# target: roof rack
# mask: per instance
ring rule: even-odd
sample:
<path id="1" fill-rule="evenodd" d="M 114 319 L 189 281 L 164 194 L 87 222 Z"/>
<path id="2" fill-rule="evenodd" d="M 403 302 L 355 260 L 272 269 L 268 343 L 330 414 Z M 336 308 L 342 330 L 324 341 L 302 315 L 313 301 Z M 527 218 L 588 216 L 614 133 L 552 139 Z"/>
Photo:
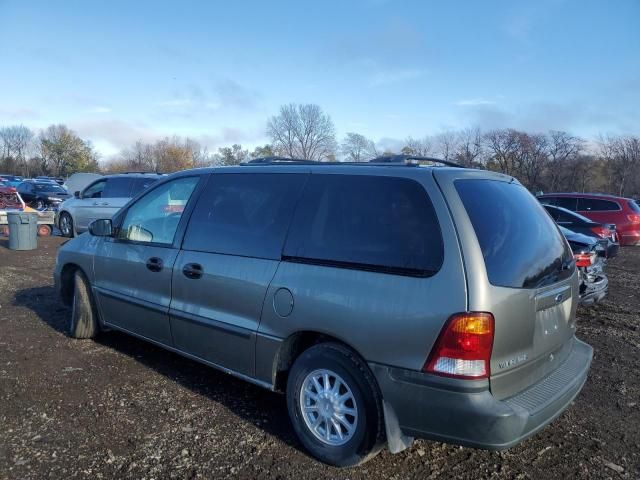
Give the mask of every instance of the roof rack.
<path id="1" fill-rule="evenodd" d="M 408 155 L 391 155 L 377 157 L 368 161 L 358 162 L 323 162 L 312 160 L 299 159 L 275 156 L 262 157 L 243 162 L 239 165 L 249 166 L 250 165 L 275 165 L 279 164 L 298 165 L 312 165 L 335 166 L 341 165 L 350 166 L 361 166 L 368 165 L 389 166 L 389 164 L 395 164 L 412 167 L 418 166 L 420 162 L 427 162 L 438 163 L 453 167 L 464 168 L 463 166 L 457 163 L 446 160 L 431 157 L 427 157 Z"/>
<path id="2" fill-rule="evenodd" d="M 463 166 L 455 162 L 450 161 L 433 157 L 418 156 L 412 155 L 400 154 L 398 155 L 382 156 L 370 160 L 369 163 L 373 163 L 384 164 L 393 163 L 416 164 L 413 162 L 427 162 L 438 163 L 452 167 L 463 168 Z"/>
<path id="3" fill-rule="evenodd" d="M 292 164 L 318 164 L 322 162 L 311 160 L 299 159 L 283 157 L 279 156 L 268 156 L 256 158 L 242 163 L 240 165 L 268 165 L 281 163 Z"/>

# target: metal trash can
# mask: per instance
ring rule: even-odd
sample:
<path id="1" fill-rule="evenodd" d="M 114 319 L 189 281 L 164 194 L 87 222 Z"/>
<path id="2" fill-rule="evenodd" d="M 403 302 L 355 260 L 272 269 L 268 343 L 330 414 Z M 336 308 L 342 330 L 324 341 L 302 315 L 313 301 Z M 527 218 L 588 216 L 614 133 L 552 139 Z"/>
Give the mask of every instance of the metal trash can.
<path id="1" fill-rule="evenodd" d="M 9 227 L 9 248 L 13 250 L 32 250 L 37 248 L 37 227 L 38 217 L 36 213 L 20 212 L 7 212 L 7 219 Z"/>

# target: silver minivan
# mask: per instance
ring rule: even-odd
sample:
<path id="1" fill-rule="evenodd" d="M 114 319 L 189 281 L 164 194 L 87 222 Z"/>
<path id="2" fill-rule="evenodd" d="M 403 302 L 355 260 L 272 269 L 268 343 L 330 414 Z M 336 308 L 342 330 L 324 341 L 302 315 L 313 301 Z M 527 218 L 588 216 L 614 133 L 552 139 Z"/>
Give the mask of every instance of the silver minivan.
<path id="1" fill-rule="evenodd" d="M 89 233 L 68 241 L 59 250 L 54 278 L 65 304 L 72 305 L 70 336 L 89 339 L 102 331 L 120 330 L 266 388 L 285 393 L 292 426 L 302 443 L 316 458 L 336 466 L 357 465 L 386 446 L 396 454 L 418 437 L 479 448 L 500 449 L 511 447 L 546 426 L 566 409 L 585 383 L 593 349 L 575 337 L 579 279 L 573 257 L 564 237 L 538 201 L 515 178 L 492 172 L 452 167 L 418 166 L 408 162 L 357 164 L 325 164 L 267 159 L 241 166 L 192 170 L 170 175 L 132 200 L 111 219 L 93 221 Z"/>
<path id="2" fill-rule="evenodd" d="M 91 182 L 81 191 L 68 192 L 74 195 L 61 204 L 56 215 L 56 223 L 63 236 L 72 237 L 87 230 L 89 224 L 96 219 L 110 218 L 133 197 L 161 178 L 157 173 L 128 173 L 103 176 L 99 176 L 97 180 Z"/>

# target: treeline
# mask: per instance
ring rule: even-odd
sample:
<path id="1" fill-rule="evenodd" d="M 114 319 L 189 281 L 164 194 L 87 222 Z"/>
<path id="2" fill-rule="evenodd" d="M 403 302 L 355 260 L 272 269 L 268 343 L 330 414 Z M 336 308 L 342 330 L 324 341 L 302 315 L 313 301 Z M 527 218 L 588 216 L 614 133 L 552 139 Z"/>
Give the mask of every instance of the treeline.
<path id="1" fill-rule="evenodd" d="M 235 165 L 252 158 L 275 155 L 284 157 L 328 161 L 366 161 L 382 155 L 403 154 L 439 158 L 456 162 L 466 166 L 489 169 L 515 176 L 532 191 L 585 191 L 604 192 L 636 197 L 640 196 L 640 137 L 631 135 L 601 137 L 591 142 L 563 131 L 537 133 L 508 129 L 483 130 L 475 128 L 444 132 L 419 138 L 407 137 L 400 148 L 382 149 L 372 140 L 357 132 L 349 132 L 338 142 L 333 121 L 319 106 L 290 104 L 281 107 L 280 112 L 268 120 L 266 130 L 270 143 L 248 150 L 238 144 L 220 148 L 213 152 L 193 139 L 174 136 L 151 142 L 139 141 L 112 158 L 99 164 L 98 157 L 91 144 L 63 125 L 53 125 L 36 135 L 23 125 L 0 128 L 1 153 L 0 172 L 34 176 L 43 174 L 64 176 L 77 171 L 100 171 L 107 173 L 126 171 L 151 171 L 168 172 L 213 165 Z"/>
<path id="2" fill-rule="evenodd" d="M 15 174 L 27 177 L 40 175 L 67 176 L 75 172 L 91 172 L 99 170 L 98 155 L 90 141 L 83 140 L 74 132 L 64 125 L 52 125 L 42 131 L 37 135 L 30 129 L 21 125 L 0 128 L 0 173 Z"/>

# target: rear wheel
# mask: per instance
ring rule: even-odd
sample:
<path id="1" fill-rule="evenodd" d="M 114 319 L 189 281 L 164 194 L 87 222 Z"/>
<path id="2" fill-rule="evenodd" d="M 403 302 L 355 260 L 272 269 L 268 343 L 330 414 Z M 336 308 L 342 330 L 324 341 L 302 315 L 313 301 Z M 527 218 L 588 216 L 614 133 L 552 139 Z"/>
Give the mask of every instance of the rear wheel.
<path id="1" fill-rule="evenodd" d="M 313 456 L 324 462 L 335 466 L 344 467 L 357 465 L 373 457 L 383 445 L 384 435 L 382 402 L 374 377 L 366 365 L 354 352 L 339 344 L 326 343 L 314 346 L 302 353 L 295 362 L 290 372 L 287 387 L 287 405 L 294 429 L 300 440 Z"/>
<path id="2" fill-rule="evenodd" d="M 69 335 L 74 338 L 81 339 L 93 338 L 98 334 L 99 330 L 93 298 L 90 290 L 89 283 L 84 274 L 79 270 L 74 273 L 74 289 L 71 318 L 69 330 Z"/>
<path id="3" fill-rule="evenodd" d="M 74 236 L 73 218 L 72 220 L 71 215 L 66 212 L 60 213 L 59 226 L 60 230 L 63 236 L 71 238 Z"/>
<path id="4" fill-rule="evenodd" d="M 50 236 L 52 232 L 52 230 L 50 226 L 45 224 L 41 225 L 38 225 L 37 231 L 37 235 L 40 236 Z"/>

